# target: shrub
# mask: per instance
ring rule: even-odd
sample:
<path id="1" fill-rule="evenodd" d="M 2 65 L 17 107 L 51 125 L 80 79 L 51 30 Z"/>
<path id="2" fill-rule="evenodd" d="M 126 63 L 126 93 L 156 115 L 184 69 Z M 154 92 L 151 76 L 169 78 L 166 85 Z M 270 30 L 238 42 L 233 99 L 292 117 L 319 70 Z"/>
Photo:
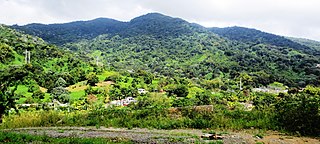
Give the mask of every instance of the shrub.
<path id="1" fill-rule="evenodd" d="M 54 88 L 51 92 L 52 98 L 58 100 L 60 102 L 65 103 L 69 102 L 70 98 L 69 91 L 62 87 L 58 87 Z"/>
<path id="2" fill-rule="evenodd" d="M 86 77 L 88 81 L 87 80 L 87 84 L 89 84 L 91 86 L 95 86 L 95 84 L 99 82 L 99 78 L 95 75 L 97 74 L 92 72 L 90 73 L 86 76 Z"/>
<path id="3" fill-rule="evenodd" d="M 179 85 L 168 85 L 166 88 L 166 92 L 167 92 L 169 96 L 173 96 L 174 95 L 180 97 L 186 97 L 188 94 L 189 93 L 188 88 L 186 85 L 181 84 Z"/>
<path id="4" fill-rule="evenodd" d="M 291 132 L 297 132 L 303 135 L 312 135 L 319 136 L 320 131 L 320 127 L 319 123 L 320 119 L 320 99 L 319 95 L 313 95 L 306 93 L 299 93 L 295 95 L 288 95 L 283 98 L 276 106 L 276 107 L 278 114 L 278 119 L 281 126 L 287 130 Z"/>

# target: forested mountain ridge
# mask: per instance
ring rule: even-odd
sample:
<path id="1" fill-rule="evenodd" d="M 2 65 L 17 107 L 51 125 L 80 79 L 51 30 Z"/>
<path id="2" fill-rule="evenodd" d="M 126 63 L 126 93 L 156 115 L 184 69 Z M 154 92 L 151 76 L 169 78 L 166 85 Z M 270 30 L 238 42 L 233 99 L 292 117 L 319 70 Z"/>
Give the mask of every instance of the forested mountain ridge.
<path id="1" fill-rule="evenodd" d="M 254 44 L 259 44 L 259 43 L 272 45 L 282 47 L 286 47 L 295 49 L 313 55 L 320 55 L 320 50 L 315 50 L 307 46 L 294 41 L 284 37 L 269 33 L 263 32 L 259 30 L 248 28 L 240 27 L 234 26 L 236 27 L 216 28 L 209 28 L 209 30 L 223 37 L 225 37 L 231 40 L 241 41 L 242 42 Z"/>
<path id="2" fill-rule="evenodd" d="M 188 22 L 178 18 L 174 18 L 157 13 L 151 13 L 133 19 L 128 22 L 113 21 L 115 25 L 110 25 L 104 22 L 100 23 L 96 26 L 88 27 L 83 33 L 79 33 L 77 29 L 81 29 L 82 24 L 70 26 L 65 34 L 59 34 L 62 29 L 49 29 L 52 25 L 48 25 L 43 29 L 33 25 L 33 29 L 29 29 L 25 26 L 18 27 L 14 27 L 21 30 L 25 28 L 27 33 L 33 32 L 34 33 L 55 36 L 47 40 L 54 43 L 63 44 L 64 48 L 77 53 L 84 59 L 88 59 L 88 57 L 99 57 L 100 61 L 106 65 L 121 70 L 132 70 L 142 69 L 162 75 L 166 76 L 175 77 L 197 78 L 210 80 L 218 78 L 225 80 L 235 78 L 245 74 L 250 76 L 249 84 L 253 86 L 264 85 L 277 81 L 284 83 L 289 86 L 304 86 L 308 84 L 313 84 L 318 85 L 320 81 L 319 70 L 316 65 L 320 63 L 318 51 L 280 36 L 262 32 L 257 30 L 237 27 L 221 29 L 215 28 L 207 28 L 194 24 Z M 111 28 L 116 26 L 118 27 L 107 31 L 96 31 L 96 28 L 103 25 L 107 25 Z M 76 35 L 80 39 L 73 39 Z M 64 27 L 64 24 L 60 24 L 59 27 Z M 96 20 L 87 22 L 95 23 Z M 95 35 L 99 35 L 96 38 L 92 39 Z M 61 40 L 55 38 L 57 37 L 61 38 Z M 41 37 L 45 39 L 48 37 Z"/>
<path id="3" fill-rule="evenodd" d="M 123 22 L 107 18 L 99 18 L 88 21 L 80 21 L 58 24 L 30 24 L 22 26 L 13 25 L 12 28 L 23 31 L 29 34 L 41 37 L 41 38 L 50 43 L 60 45 L 72 42 L 76 42 L 85 39 L 89 40 L 103 34 L 107 34 L 111 36 L 120 35 L 118 36 L 126 37 L 138 35 L 152 35 L 158 37 L 176 37 L 180 35 L 191 35 L 195 32 L 205 33 L 212 32 L 224 38 L 250 44 L 267 44 L 282 47 L 287 47 L 313 55 L 320 55 L 320 50 L 311 48 L 307 45 L 295 41 L 289 38 L 284 37 L 254 29 L 234 26 L 236 27 L 216 28 L 217 27 L 205 28 L 200 25 L 191 23 L 179 18 L 175 18 L 157 13 L 151 13 L 134 18 L 128 22 Z"/>
<path id="4" fill-rule="evenodd" d="M 178 18 L 174 18 L 157 13 L 150 13 L 145 15 L 135 18 L 128 22 L 121 22 L 116 20 L 105 18 L 100 18 L 88 21 L 81 21 L 73 22 L 62 24 L 51 24 L 47 25 L 43 24 L 30 24 L 23 26 L 13 25 L 12 28 L 23 31 L 29 34 L 41 37 L 44 40 L 53 44 L 63 45 L 63 44 L 71 42 L 75 42 L 84 39 L 92 39 L 102 34 L 115 35 L 119 35 L 125 37 L 137 35 L 155 35 L 159 37 L 172 36 L 176 36 L 186 34 L 191 34 L 195 31 L 202 31 L 206 29 L 202 29 L 198 26 L 193 25 L 184 20 Z"/>
<path id="5" fill-rule="evenodd" d="M 287 37 L 289 39 L 302 45 L 304 45 L 314 49 L 318 51 L 320 51 L 320 42 L 318 41 L 312 40 L 301 38 Z"/>
<path id="6" fill-rule="evenodd" d="M 83 39 L 91 39 L 96 37 L 99 35 L 108 33 L 113 34 L 111 33 L 116 33 L 126 25 L 124 24 L 126 23 L 115 20 L 106 18 L 99 18 L 89 21 L 81 21 L 73 22 L 62 24 L 30 24 L 23 26 L 14 25 L 11 27 L 25 32 L 32 35 L 38 36 L 45 40 L 46 41 L 51 43 L 54 44 L 62 45 L 62 44 L 70 42 L 74 42 Z"/>

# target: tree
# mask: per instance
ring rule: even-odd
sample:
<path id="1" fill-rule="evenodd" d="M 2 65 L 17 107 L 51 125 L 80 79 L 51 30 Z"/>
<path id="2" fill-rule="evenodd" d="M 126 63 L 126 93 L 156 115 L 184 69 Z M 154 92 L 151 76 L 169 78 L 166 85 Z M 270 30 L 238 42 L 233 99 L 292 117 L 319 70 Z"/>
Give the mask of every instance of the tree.
<path id="1" fill-rule="evenodd" d="M 113 85 L 113 87 L 110 91 L 109 93 L 111 94 L 109 94 L 111 99 L 114 100 L 116 99 L 119 100 L 123 98 L 123 94 L 122 93 L 119 85 L 118 84 L 114 84 L 116 85 Z"/>
<path id="2" fill-rule="evenodd" d="M 90 73 L 86 76 L 87 80 L 87 83 L 91 86 L 95 86 L 97 82 L 98 84 L 99 80 L 99 79 L 96 75 L 96 73 L 92 72 Z"/>
<path id="3" fill-rule="evenodd" d="M 32 96 L 33 98 L 34 99 L 39 102 L 40 102 L 41 99 L 44 99 L 45 95 L 46 94 L 41 91 L 42 90 L 37 90 L 35 91 L 34 91 Z"/>
<path id="4" fill-rule="evenodd" d="M 63 78 L 59 77 L 57 81 L 55 83 L 55 87 L 65 87 L 67 83 Z"/>
<path id="5" fill-rule="evenodd" d="M 52 89 L 51 94 L 52 98 L 58 100 L 60 102 L 64 103 L 68 103 L 70 99 L 69 92 L 69 91 L 62 87 L 57 87 Z"/>
<path id="6" fill-rule="evenodd" d="M 207 105 L 211 104 L 212 100 L 211 97 L 211 93 L 210 91 L 206 91 L 204 92 L 198 93 L 197 92 L 195 96 L 197 100 L 196 103 L 198 105 Z"/>
<path id="7" fill-rule="evenodd" d="M 281 126 L 285 128 L 287 130 L 293 132 L 298 132 L 303 135 L 310 135 L 319 136 L 320 131 L 320 127 L 319 123 L 320 119 L 320 88 L 314 88 L 308 87 L 301 93 L 288 95 L 281 99 L 279 103 L 276 104 L 276 109 L 278 116 L 278 120 Z"/>
<path id="8" fill-rule="evenodd" d="M 169 85 L 166 87 L 166 91 L 168 94 L 168 96 L 172 96 L 175 95 L 179 97 L 185 97 L 189 94 L 188 89 L 188 87 L 184 85 L 180 84 L 181 85 Z"/>
<path id="9" fill-rule="evenodd" d="M 178 85 L 174 91 L 175 94 L 179 97 L 186 97 L 187 96 L 189 92 L 188 91 L 188 87 L 184 85 Z"/>
<path id="10" fill-rule="evenodd" d="M 50 93 L 53 99 L 55 99 L 59 101 L 59 102 L 68 103 L 70 98 L 69 93 L 69 91 L 63 87 L 66 83 L 66 81 L 62 78 L 60 77 L 55 83 L 55 85 L 56 87 L 52 89 Z"/>
<path id="11" fill-rule="evenodd" d="M 1 80 L 0 87 L 0 122 L 2 122 L 2 118 L 3 114 L 6 114 L 12 108 L 16 109 L 15 108 L 15 100 L 16 100 L 14 92 L 17 88 L 17 84 L 18 86 L 19 82 L 22 82 L 24 78 L 28 75 L 28 72 L 23 68 L 25 67 L 11 67 L 1 72 L 0 73 L 0 82 Z"/>
<path id="12" fill-rule="evenodd" d="M 4 44 L 0 43 L 0 62 L 5 63 L 9 61 L 14 58 L 13 49 L 9 46 L 6 44 Z"/>

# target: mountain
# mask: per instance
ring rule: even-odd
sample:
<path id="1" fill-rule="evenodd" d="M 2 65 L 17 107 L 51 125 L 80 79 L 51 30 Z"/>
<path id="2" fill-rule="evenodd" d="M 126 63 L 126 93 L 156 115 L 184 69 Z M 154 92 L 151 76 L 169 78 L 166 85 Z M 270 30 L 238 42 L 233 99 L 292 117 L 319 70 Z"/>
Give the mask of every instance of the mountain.
<path id="1" fill-rule="evenodd" d="M 259 43 L 268 44 L 281 47 L 286 47 L 291 48 L 311 54 L 316 55 L 320 55 L 320 51 L 318 50 L 311 49 L 311 48 L 307 46 L 291 40 L 284 37 L 269 33 L 263 32 L 259 30 L 234 26 L 236 27 L 218 28 L 209 28 L 209 30 L 223 37 L 227 38 L 231 40 L 242 41 L 240 42 L 259 44 Z"/>
<path id="2" fill-rule="evenodd" d="M 298 38 L 288 37 L 286 38 L 289 39 L 302 45 L 304 45 L 308 47 L 313 48 L 315 50 L 320 51 L 320 43 L 319 41 L 311 40 L 302 38 Z"/>
<path id="3" fill-rule="evenodd" d="M 196 31 L 201 31 L 201 29 L 197 27 L 194 26 L 188 22 L 179 18 L 174 18 L 157 13 L 148 13 L 150 14 L 143 15 L 133 19 L 128 23 L 128 26 L 126 30 L 122 32 L 122 35 L 128 35 L 123 33 L 129 33 L 130 36 L 139 35 L 152 35 L 160 37 L 168 37 L 166 36 L 176 37 L 182 35 L 187 35 L 191 34 Z"/>
<path id="4" fill-rule="evenodd" d="M 50 43 L 60 45 L 71 42 L 75 42 L 84 39 L 92 39 L 102 34 L 107 34 L 111 36 L 118 35 L 125 37 L 137 35 L 156 35 L 160 37 L 173 36 L 177 36 L 187 34 L 192 34 L 194 30 L 201 31 L 199 27 L 192 26 L 191 24 L 184 20 L 178 18 L 174 18 L 157 13 L 151 13 L 135 18 L 128 22 L 121 22 L 116 20 L 105 18 L 100 18 L 88 21 L 81 21 L 73 22 L 62 24 L 51 24 L 47 25 L 41 24 L 30 24 L 23 26 L 13 25 L 12 28 L 22 31 L 32 35 L 38 36 Z"/>
<path id="5" fill-rule="evenodd" d="M 62 24 L 51 24 L 47 25 L 43 24 L 30 24 L 23 26 L 13 25 L 12 28 L 22 31 L 26 32 L 26 33 L 40 37 L 46 41 L 51 43 L 54 44 L 62 45 L 62 44 L 70 42 L 74 42 L 83 39 L 92 39 L 98 36 L 99 35 L 109 33 L 111 34 L 119 32 L 124 27 L 126 27 L 124 22 L 121 22 L 116 20 L 105 18 L 99 18 L 89 21 L 81 21 L 73 22 Z"/>
<path id="6" fill-rule="evenodd" d="M 23 30 L 28 33 L 38 35 L 49 35 L 53 37 L 41 37 L 45 40 L 51 43 L 59 44 L 62 48 L 67 50 L 80 56 L 79 58 L 84 59 L 83 57 L 97 57 L 104 63 L 106 67 L 115 69 L 119 71 L 134 70 L 145 70 L 161 76 L 172 77 L 182 77 L 191 79 L 212 80 L 220 79 L 227 83 L 229 79 L 236 79 L 242 76 L 248 76 L 245 84 L 255 87 L 263 85 L 267 85 L 273 82 L 280 82 L 292 87 L 300 86 L 302 87 L 308 84 L 320 85 L 320 69 L 316 67 L 320 62 L 319 51 L 281 36 L 263 32 L 258 30 L 238 27 L 224 28 L 205 28 L 199 25 L 191 23 L 179 18 L 175 18 L 157 13 L 151 13 L 133 19 L 128 22 L 121 22 L 114 20 L 108 23 L 103 19 L 99 19 L 88 21 L 48 25 L 44 27 L 34 24 L 23 26 L 12 26 L 19 30 Z M 63 31 L 57 27 L 68 27 Z M 86 23 L 92 24 L 89 27 Z"/>

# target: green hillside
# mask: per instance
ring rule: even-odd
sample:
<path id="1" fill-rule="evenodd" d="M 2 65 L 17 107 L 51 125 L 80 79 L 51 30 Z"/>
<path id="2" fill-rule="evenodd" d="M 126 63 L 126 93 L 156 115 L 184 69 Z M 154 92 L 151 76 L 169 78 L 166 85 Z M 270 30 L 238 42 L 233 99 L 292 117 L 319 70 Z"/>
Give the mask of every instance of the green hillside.
<path id="1" fill-rule="evenodd" d="M 316 49 L 313 49 L 308 46 L 282 36 L 277 35 L 269 33 L 263 32 L 259 30 L 248 28 L 240 27 L 234 26 L 236 27 L 216 28 L 209 28 L 209 30 L 221 36 L 231 40 L 234 40 L 246 43 L 253 44 L 267 44 L 277 46 L 279 47 L 292 48 L 301 52 L 310 54 L 311 55 L 315 55 L 319 56 L 320 55 L 320 51 Z"/>
<path id="2" fill-rule="evenodd" d="M 318 66 L 320 62 L 317 45 L 299 41 L 251 29 L 237 27 L 229 28 L 205 28 L 199 25 L 190 23 L 180 18 L 175 18 L 157 13 L 152 13 L 135 18 L 128 22 L 121 22 L 116 20 L 101 18 L 90 21 L 81 21 L 62 24 L 31 24 L 24 26 L 0 26 L 0 128 L 5 129 L 27 127 L 88 126 L 97 128 L 101 126 L 110 127 L 172 129 L 182 128 L 205 129 L 228 129 L 233 130 L 256 129 L 261 137 L 260 131 L 275 130 L 302 135 L 319 136 L 320 104 L 320 70 Z M 30 63 L 25 62 L 25 52 L 30 52 Z M 217 133 L 211 130 L 212 135 Z"/>
<path id="3" fill-rule="evenodd" d="M 297 38 L 289 37 L 287 38 L 302 45 L 304 45 L 314 49 L 318 51 L 320 51 L 320 42 L 318 41 L 301 38 Z"/>
<path id="4" fill-rule="evenodd" d="M 17 70 L 26 72 L 24 79 L 21 84 L 26 85 L 30 85 L 34 84 L 51 90 L 54 86 L 55 81 L 60 77 L 66 80 L 67 85 L 71 85 L 79 81 L 85 80 L 85 75 L 93 70 L 93 67 L 89 63 L 85 63 L 78 59 L 77 59 L 75 55 L 60 49 L 56 46 L 47 43 L 40 38 L 18 32 L 6 26 L 2 25 L 0 27 L 0 50 L 1 48 L 0 57 L 0 62 L 1 74 L 3 77 L 12 75 L 11 76 L 15 77 L 14 74 L 9 72 L 13 70 Z M 26 64 L 25 57 L 25 52 L 26 50 L 30 52 L 30 64 Z"/>
<path id="5" fill-rule="evenodd" d="M 151 13 L 135 18 L 128 22 L 118 22 L 121 28 L 116 28 L 112 31 L 97 31 L 98 27 L 104 26 L 113 27 L 115 22 L 111 24 L 102 21 L 102 19 L 85 22 L 77 22 L 55 25 L 46 25 L 45 27 L 33 24 L 20 27 L 17 29 L 25 29 L 41 36 L 43 34 L 53 34 L 57 36 L 61 36 L 61 40 L 44 36 L 42 37 L 54 43 L 65 43 L 63 48 L 75 52 L 84 59 L 99 57 L 100 62 L 106 66 L 114 68 L 118 70 L 136 70 L 143 69 L 161 75 L 173 77 L 175 76 L 188 78 L 213 79 L 223 75 L 225 79 L 234 79 L 244 72 L 254 78 L 250 85 L 254 87 L 265 85 L 277 81 L 281 82 L 291 87 L 299 86 L 303 87 L 308 84 L 319 85 L 319 69 L 315 66 L 320 63 L 318 50 L 300 44 L 280 36 L 262 32 L 257 30 L 238 27 L 224 28 L 213 28 L 207 29 L 198 25 L 189 23 L 179 18 L 174 18 L 157 13 Z M 69 43 L 65 42 L 73 35 L 86 40 L 77 39 L 77 42 Z M 63 34 L 59 35 L 59 32 L 65 27 L 69 27 L 68 33 L 69 37 Z M 69 31 L 70 29 L 83 31 L 84 33 Z M 100 35 L 93 39 L 87 35 Z M 87 23 L 92 24 L 88 27 L 83 27 L 88 25 Z M 58 25 L 61 29 L 57 29 Z"/>

